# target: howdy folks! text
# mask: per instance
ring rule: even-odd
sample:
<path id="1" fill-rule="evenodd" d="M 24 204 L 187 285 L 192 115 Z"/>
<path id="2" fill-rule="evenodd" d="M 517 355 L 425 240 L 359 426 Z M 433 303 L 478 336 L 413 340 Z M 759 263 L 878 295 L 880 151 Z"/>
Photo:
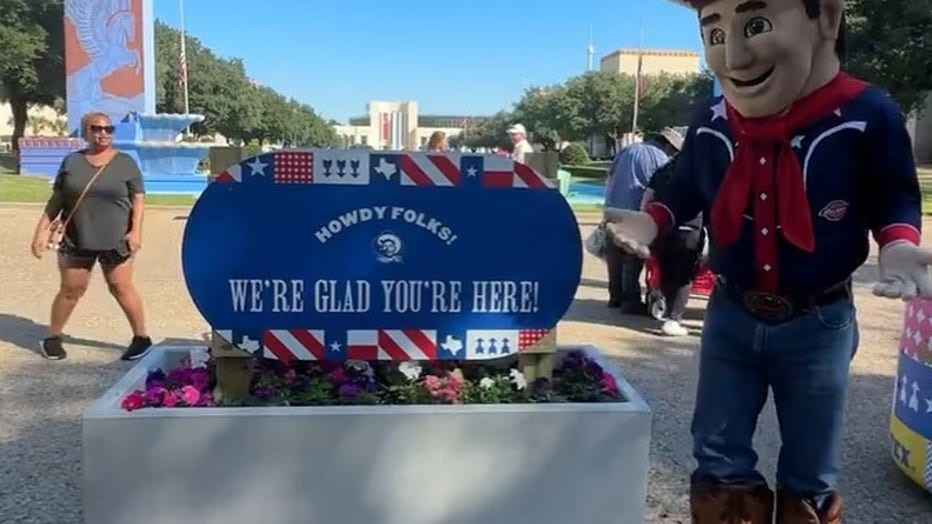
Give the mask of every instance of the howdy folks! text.
<path id="1" fill-rule="evenodd" d="M 461 313 L 462 308 L 463 281 L 413 280 L 382 280 L 375 284 L 376 289 L 380 289 L 379 302 L 376 306 L 382 313 Z M 305 311 L 305 281 L 300 279 L 229 279 L 233 312 L 252 313 L 301 313 Z M 495 281 L 471 281 L 471 311 L 475 313 L 530 313 L 538 311 L 539 282 L 529 281 Z M 372 311 L 372 283 L 364 280 L 341 281 L 337 280 L 316 280 L 313 285 L 312 310 L 317 313 L 363 313 Z"/>

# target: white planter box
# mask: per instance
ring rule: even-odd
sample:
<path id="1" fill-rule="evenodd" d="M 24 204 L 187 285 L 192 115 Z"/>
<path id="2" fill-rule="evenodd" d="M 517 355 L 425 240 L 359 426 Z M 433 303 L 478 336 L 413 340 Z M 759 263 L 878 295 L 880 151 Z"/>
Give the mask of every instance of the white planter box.
<path id="1" fill-rule="evenodd" d="M 84 512 L 87 524 L 467 524 L 641 524 L 644 520 L 651 413 L 643 399 L 595 348 L 586 347 L 615 378 L 627 401 L 616 403 L 567 404 L 202 408 L 145 409 L 128 413 L 119 408 L 122 397 L 144 384 L 148 370 L 169 367 L 188 351 L 179 347 L 157 347 L 83 413 Z"/>

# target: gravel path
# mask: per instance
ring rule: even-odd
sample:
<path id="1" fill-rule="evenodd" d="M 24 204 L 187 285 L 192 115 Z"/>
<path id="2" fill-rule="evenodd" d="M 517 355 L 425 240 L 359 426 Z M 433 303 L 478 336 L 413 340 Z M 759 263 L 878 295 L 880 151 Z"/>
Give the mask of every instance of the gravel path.
<path id="1" fill-rule="evenodd" d="M 88 403 L 116 381 L 130 367 L 117 359 L 129 335 L 121 313 L 97 273 L 70 324 L 69 360 L 48 363 L 35 353 L 57 283 L 52 257 L 36 263 L 26 249 L 39 209 L 34 206 L 5 206 L 0 209 L 0 246 L 0 341 L 0 523 L 68 524 L 81 522 L 80 413 Z M 697 334 L 701 324 L 703 301 L 694 301 L 687 324 L 693 332 L 690 337 L 674 341 L 658 338 L 655 323 L 618 315 L 605 308 L 604 267 L 587 254 L 582 285 L 560 331 L 560 343 L 585 342 L 600 346 L 618 360 L 624 373 L 654 409 L 648 523 L 686 523 L 686 479 L 691 469 L 689 427 L 696 377 Z M 932 523 L 932 498 L 903 477 L 889 459 L 887 432 L 897 345 L 904 307 L 898 302 L 883 301 L 870 296 L 868 284 L 875 270 L 869 263 L 859 273 L 858 303 L 862 345 L 854 363 L 844 447 L 843 489 L 849 502 L 846 523 Z M 186 293 L 178 264 L 185 209 L 151 209 L 147 217 L 144 247 L 137 264 L 137 280 L 147 305 L 149 329 L 155 341 L 179 344 L 200 344 L 207 329 Z M 757 439 L 764 472 L 772 473 L 779 442 L 772 406 L 767 405 Z M 580 221 L 585 233 L 595 223 L 584 216 Z"/>

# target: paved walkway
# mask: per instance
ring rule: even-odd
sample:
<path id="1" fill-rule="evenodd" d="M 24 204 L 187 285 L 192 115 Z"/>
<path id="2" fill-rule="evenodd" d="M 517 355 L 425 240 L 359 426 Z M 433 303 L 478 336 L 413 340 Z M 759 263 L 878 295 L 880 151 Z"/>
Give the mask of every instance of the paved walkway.
<path id="1" fill-rule="evenodd" d="M 34 352 L 46 321 L 48 306 L 57 284 L 52 258 L 36 262 L 28 253 L 28 243 L 39 209 L 33 206 L 4 206 L 0 211 L 0 321 L 0 522 L 61 524 L 81 522 L 81 410 L 130 367 L 117 359 L 128 334 L 122 315 L 97 274 L 70 324 L 70 358 L 63 362 L 46 362 Z M 693 464 L 690 455 L 689 423 L 696 378 L 696 348 L 703 303 L 695 300 L 687 322 L 694 334 L 678 341 L 657 337 L 655 323 L 622 316 L 605 308 L 604 267 L 587 254 L 582 285 L 560 331 L 560 343 L 585 342 L 600 346 L 617 359 L 626 375 L 654 409 L 648 522 L 653 523 L 688 522 L 686 507 L 686 479 Z M 903 478 L 888 457 L 888 418 L 903 305 L 871 297 L 867 283 L 858 286 L 859 315 L 862 333 L 860 351 L 854 363 L 844 449 L 844 489 L 849 501 L 848 523 L 932 523 L 932 498 Z M 138 282 L 147 305 L 150 332 L 157 341 L 198 345 L 207 330 L 186 292 L 178 263 L 185 211 L 181 209 L 151 209 L 145 222 L 144 249 L 138 260 Z M 771 474 L 779 444 L 772 406 L 767 405 L 757 439 L 764 471 Z M 859 274 L 859 280 L 870 281 L 874 267 L 868 263 Z M 586 233 L 595 220 L 581 217 L 581 225 Z"/>

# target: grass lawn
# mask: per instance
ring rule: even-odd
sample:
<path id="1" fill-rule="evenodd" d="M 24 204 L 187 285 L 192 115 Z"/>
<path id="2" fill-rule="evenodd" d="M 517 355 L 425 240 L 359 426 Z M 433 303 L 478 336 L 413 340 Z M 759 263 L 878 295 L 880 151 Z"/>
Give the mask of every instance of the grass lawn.
<path id="1" fill-rule="evenodd" d="M 9 203 L 43 203 L 47 201 L 50 191 L 48 180 L 42 177 L 0 174 L 0 202 Z M 184 195 L 147 195 L 146 202 L 153 205 L 165 205 L 188 206 L 193 205 L 195 197 Z"/>

